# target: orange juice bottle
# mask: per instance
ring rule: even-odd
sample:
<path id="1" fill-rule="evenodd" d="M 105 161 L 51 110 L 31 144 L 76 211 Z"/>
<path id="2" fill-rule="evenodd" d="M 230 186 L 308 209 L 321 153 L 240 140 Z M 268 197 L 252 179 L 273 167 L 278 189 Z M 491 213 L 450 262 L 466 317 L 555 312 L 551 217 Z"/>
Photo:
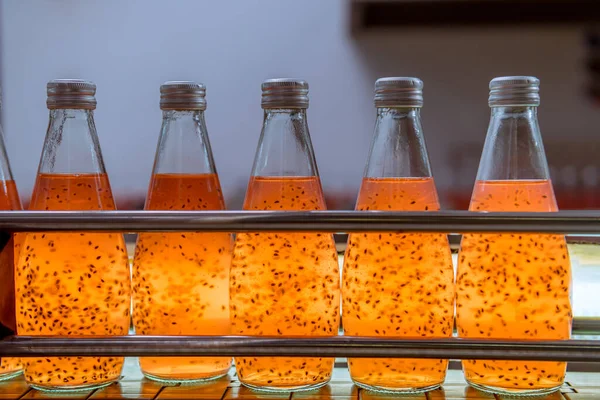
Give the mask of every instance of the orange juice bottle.
<path id="1" fill-rule="evenodd" d="M 14 265 L 19 249 L 17 241 L 21 237 L 3 233 L 0 242 L 0 275 L 2 279 L 0 282 L 0 338 L 6 334 L 14 333 L 15 327 Z M 22 207 L 15 182 L 13 179 L 8 157 L 4 143 L 2 131 L 0 126 L 0 210 L 21 210 Z M 21 360 L 17 358 L 9 358 L 5 357 L 0 359 L 0 381 L 12 378 L 21 374 L 22 370 Z"/>
<path id="2" fill-rule="evenodd" d="M 130 323 L 130 273 L 123 235 L 119 233 L 53 232 L 25 233 L 15 273 L 17 331 L 19 335 L 72 337 L 77 336 L 118 336 L 127 334 Z M 115 204 L 101 154 L 93 118 L 93 111 L 96 106 L 94 83 L 77 80 L 56 80 L 48 83 L 48 107 L 50 111 L 50 120 L 29 210 L 49 211 L 115 210 Z M 73 390 L 94 388 L 106 385 L 119 379 L 123 362 L 123 357 L 67 357 L 23 358 L 25 378 L 30 385 L 41 390 Z"/>
<path id="3" fill-rule="evenodd" d="M 443 338 L 452 336 L 454 304 L 454 273 L 447 235 L 438 233 L 356 233 L 349 235 L 343 271 L 342 290 L 342 309 L 344 334 L 354 336 L 401 338 Z M 357 210 L 404 211 L 439 211 L 437 192 L 431 172 L 420 121 L 420 109 L 423 104 L 422 81 L 416 78 L 381 78 L 375 84 L 375 102 L 377 113 L 375 132 L 356 207 Z M 448 363 L 446 359 L 415 359 L 349 358 L 348 363 L 351 377 L 356 385 L 372 391 L 401 393 L 429 391 L 438 388 L 444 381 Z"/>
<path id="4" fill-rule="evenodd" d="M 464 234 L 461 244 L 457 276 L 457 324 L 459 336 L 467 338 L 542 340 L 569 339 L 571 330 L 571 277 L 569 256 L 564 236 L 552 234 L 488 233 L 484 234 Z M 533 77 L 504 77 L 491 80 L 489 104 L 492 108 L 491 120 L 469 209 L 474 212 L 493 211 L 552 212 L 558 210 L 550 178 L 537 118 L 537 107 L 539 103 L 539 80 Z M 496 393 L 529 395 L 549 393 L 558 390 L 564 381 L 566 362 L 475 360 L 463 360 L 463 368 L 466 379 L 474 387 Z"/>
<path id="5" fill-rule="evenodd" d="M 137 335 L 230 335 L 229 308 L 229 271 L 233 244 L 231 234 L 187 232 L 158 233 L 141 233 L 138 237 L 133 267 L 133 319 Z M 145 208 L 151 210 L 199 211 L 226 209 L 213 159 L 204 118 L 206 106 L 204 85 L 191 82 L 167 82 L 161 86 L 161 108 L 163 112 L 163 122 Z M 140 365 L 145 376 L 154 380 L 187 383 L 217 378 L 227 373 L 231 365 L 232 357 L 140 357 Z"/>
<path id="6" fill-rule="evenodd" d="M 339 268 L 333 235 L 321 233 L 265 233 L 240 233 L 236 235 L 230 282 L 230 311 L 233 335 L 318 337 L 337 335 L 339 326 Z M 265 111 L 263 127 L 243 209 L 265 211 L 322 210 L 326 208 L 308 129 L 306 115 L 308 104 L 308 85 L 305 81 L 289 79 L 273 79 L 262 83 L 262 106 Z M 308 358 L 284 357 L 235 357 L 238 378 L 243 384 L 252 388 L 273 391 L 281 391 L 316 388 L 326 384 L 330 380 L 334 362 L 333 358 L 312 357 Z"/>

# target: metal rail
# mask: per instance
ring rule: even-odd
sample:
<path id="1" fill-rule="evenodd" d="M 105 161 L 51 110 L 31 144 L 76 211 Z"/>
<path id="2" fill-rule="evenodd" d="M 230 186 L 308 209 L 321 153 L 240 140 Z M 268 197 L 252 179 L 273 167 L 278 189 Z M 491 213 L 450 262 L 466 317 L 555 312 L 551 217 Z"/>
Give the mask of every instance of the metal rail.
<path id="1" fill-rule="evenodd" d="M 477 213 L 464 211 L 416 212 L 340 211 L 284 212 L 242 211 L 171 212 L 167 211 L 98 211 L 94 212 L 66 211 L 1 211 L 0 216 L 0 231 L 9 232 L 72 231 L 90 231 L 101 232 L 116 231 L 129 232 L 154 231 L 256 232 L 260 231 L 281 232 L 362 232 L 367 231 L 390 232 L 533 232 L 558 233 L 600 233 L 600 211 L 564 211 L 552 213 Z"/>
<path id="2" fill-rule="evenodd" d="M 0 341 L 0 357 L 98 356 L 277 356 L 300 357 L 312 356 L 327 357 L 365 357 L 382 358 L 391 357 L 416 358 L 481 359 L 558 361 L 572 361 L 600 363 L 600 341 L 590 340 L 541 341 L 507 341 L 460 339 L 456 338 L 415 340 L 376 338 L 363 338 L 344 336 L 316 338 L 272 338 L 217 336 L 213 337 L 131 336 L 104 338 L 61 338 L 13 336 Z"/>
<path id="3" fill-rule="evenodd" d="M 572 326 L 572 334 L 581 334 L 596 335 L 600 335 L 600 317 L 573 317 Z"/>

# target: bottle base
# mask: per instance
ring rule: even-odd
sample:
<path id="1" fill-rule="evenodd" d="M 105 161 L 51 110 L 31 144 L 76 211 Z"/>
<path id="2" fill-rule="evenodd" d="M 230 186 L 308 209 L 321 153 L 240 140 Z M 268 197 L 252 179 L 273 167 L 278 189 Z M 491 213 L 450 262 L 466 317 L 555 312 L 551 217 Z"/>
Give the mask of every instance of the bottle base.
<path id="1" fill-rule="evenodd" d="M 16 370 L 18 371 L 7 372 L 9 373 L 0 374 L 0 381 L 4 381 L 7 380 L 12 379 L 19 376 L 23 373 L 23 370 Z"/>
<path id="2" fill-rule="evenodd" d="M 228 374 L 229 370 L 223 372 L 213 376 L 204 377 L 200 378 L 178 378 L 158 376 L 142 371 L 144 376 L 149 379 L 153 381 L 161 383 L 167 385 L 191 385 L 207 383 L 220 379 Z"/>
<path id="3" fill-rule="evenodd" d="M 61 393 L 70 392 L 89 391 L 103 388 L 112 384 L 118 381 L 118 378 L 112 380 L 99 383 L 86 384 L 69 386 L 62 386 L 42 385 L 37 383 L 33 383 L 27 382 L 30 387 L 39 391 L 50 393 Z"/>
<path id="4" fill-rule="evenodd" d="M 330 379 L 326 379 L 328 380 L 322 382 L 303 385 L 287 386 L 260 386 L 247 383 L 241 380 L 240 381 L 242 385 L 252 390 L 262 392 L 276 393 L 295 392 L 301 392 L 315 390 L 321 388 L 329 383 Z"/>
<path id="5" fill-rule="evenodd" d="M 530 396 L 539 396 L 548 395 L 558 391 L 562 385 L 556 386 L 556 387 L 537 389 L 511 389 L 499 387 L 480 384 L 475 383 L 468 380 L 467 379 L 467 383 L 472 387 L 480 391 L 493 394 L 502 395 L 514 396 L 515 397 L 521 396 L 525 397 Z"/>
<path id="6" fill-rule="evenodd" d="M 423 387 L 403 387 L 405 388 L 397 387 L 399 388 L 379 386 L 366 384 L 352 379 L 353 383 L 358 387 L 367 391 L 380 394 L 403 395 L 416 394 L 423 393 L 435 390 L 440 388 L 442 384 L 440 383 L 427 386 Z"/>

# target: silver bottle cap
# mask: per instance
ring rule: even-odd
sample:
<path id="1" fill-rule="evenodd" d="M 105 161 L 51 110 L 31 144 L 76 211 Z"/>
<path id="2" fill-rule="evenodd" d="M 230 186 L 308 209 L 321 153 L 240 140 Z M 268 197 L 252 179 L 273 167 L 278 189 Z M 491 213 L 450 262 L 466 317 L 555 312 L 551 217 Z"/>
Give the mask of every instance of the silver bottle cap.
<path id="1" fill-rule="evenodd" d="M 160 100 L 160 108 L 163 110 L 197 110 L 202 111 L 206 110 L 207 104 L 205 96 L 206 94 L 206 88 L 203 84 L 190 81 L 168 81 L 161 85 L 160 90 L 161 95 Z"/>
<path id="2" fill-rule="evenodd" d="M 94 110 L 96 107 L 96 100 L 95 96 L 96 90 L 96 86 L 93 82 L 76 79 L 56 79 L 47 83 L 47 105 L 48 109 L 83 109 Z"/>
<path id="3" fill-rule="evenodd" d="M 420 79 L 412 77 L 385 77 L 377 80 L 375 84 L 375 107 L 423 107 L 423 83 Z"/>
<path id="4" fill-rule="evenodd" d="M 490 91 L 489 98 L 489 107 L 514 106 L 538 106 L 540 103 L 539 89 L 540 81 L 536 77 L 528 76 L 508 76 L 506 77 L 498 77 L 491 80 L 489 86 Z"/>
<path id="5" fill-rule="evenodd" d="M 266 80 L 261 86 L 262 92 L 262 99 L 261 104 L 263 109 L 286 108 L 297 108 L 304 109 L 308 108 L 309 102 L 308 94 L 309 88 L 308 83 L 302 80 L 296 79 L 279 78 Z"/>

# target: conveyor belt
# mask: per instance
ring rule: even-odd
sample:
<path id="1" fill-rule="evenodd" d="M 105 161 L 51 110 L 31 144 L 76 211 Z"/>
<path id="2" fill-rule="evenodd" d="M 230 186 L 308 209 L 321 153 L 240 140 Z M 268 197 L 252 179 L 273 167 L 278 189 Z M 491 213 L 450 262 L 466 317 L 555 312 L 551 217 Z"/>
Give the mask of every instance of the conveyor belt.
<path id="1" fill-rule="evenodd" d="M 376 394 L 358 388 L 351 383 L 346 367 L 339 363 L 334 372 L 332 380 L 326 387 L 313 391 L 281 394 L 255 392 L 244 387 L 236 380 L 234 370 L 228 376 L 204 385 L 188 386 L 165 386 L 143 378 L 133 357 L 126 361 L 123 376 L 120 382 L 99 390 L 78 392 L 70 394 L 61 393 L 57 394 L 44 393 L 28 388 L 22 376 L 5 382 L 0 382 L 0 400 L 50 399 L 104 399 L 108 400 L 127 399 L 203 399 L 207 400 L 236 399 L 248 400 L 252 399 L 285 400 L 297 399 L 334 400 L 388 400 L 392 399 L 415 400 L 506 399 L 516 399 L 509 396 L 496 396 L 481 392 L 467 386 L 460 370 L 449 370 L 446 381 L 442 389 L 427 393 L 407 396 L 395 396 Z M 544 400 L 600 400 L 600 371 L 596 373 L 567 373 L 567 382 L 560 391 L 549 396 L 533 398 Z"/>

